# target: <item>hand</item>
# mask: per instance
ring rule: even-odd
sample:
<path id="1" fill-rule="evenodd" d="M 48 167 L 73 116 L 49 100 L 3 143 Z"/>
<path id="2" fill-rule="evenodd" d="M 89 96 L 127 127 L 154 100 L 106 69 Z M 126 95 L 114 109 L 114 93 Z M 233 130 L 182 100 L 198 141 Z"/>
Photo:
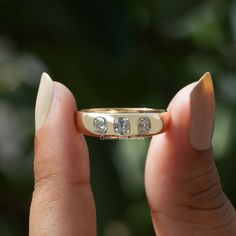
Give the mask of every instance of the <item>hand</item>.
<path id="1" fill-rule="evenodd" d="M 218 235 L 227 236 L 236 235 L 236 215 L 233 207 L 223 192 L 221 186 L 219 176 L 212 157 L 211 141 L 214 125 L 214 93 L 210 74 L 206 73 L 200 81 L 191 84 L 182 89 L 173 99 L 168 108 L 171 114 L 172 122 L 168 132 L 153 137 L 150 146 L 147 159 L 145 175 L 145 185 L 155 230 L 159 236 L 187 236 L 191 235 L 202 236 Z M 45 73 L 41 82 L 36 105 L 35 166 L 35 188 L 32 201 L 30 215 L 30 236 L 40 236 L 44 235 L 51 236 L 68 236 L 72 235 L 92 236 L 96 235 L 96 217 L 94 201 L 89 179 L 89 160 L 87 147 L 83 136 L 78 132 L 75 122 L 75 116 L 77 109 L 74 97 L 66 87 L 57 82 L 53 82 Z"/>

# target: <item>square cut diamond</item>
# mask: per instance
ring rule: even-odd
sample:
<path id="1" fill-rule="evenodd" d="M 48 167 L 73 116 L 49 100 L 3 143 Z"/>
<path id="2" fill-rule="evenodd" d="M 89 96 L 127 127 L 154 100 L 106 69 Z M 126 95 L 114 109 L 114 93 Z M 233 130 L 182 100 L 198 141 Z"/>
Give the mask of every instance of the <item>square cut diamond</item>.
<path id="1" fill-rule="evenodd" d="M 96 117 L 94 120 L 93 125 L 94 131 L 97 133 L 101 134 L 105 134 L 107 131 L 107 122 L 105 118 L 103 117 Z"/>
<path id="2" fill-rule="evenodd" d="M 130 123 L 128 118 L 124 117 L 119 117 L 115 119 L 113 124 L 114 132 L 120 135 L 126 135 L 130 133 Z"/>
<path id="3" fill-rule="evenodd" d="M 144 135 L 148 134 L 151 128 L 151 122 L 149 118 L 147 117 L 140 117 L 138 121 L 138 132 L 140 135 Z"/>

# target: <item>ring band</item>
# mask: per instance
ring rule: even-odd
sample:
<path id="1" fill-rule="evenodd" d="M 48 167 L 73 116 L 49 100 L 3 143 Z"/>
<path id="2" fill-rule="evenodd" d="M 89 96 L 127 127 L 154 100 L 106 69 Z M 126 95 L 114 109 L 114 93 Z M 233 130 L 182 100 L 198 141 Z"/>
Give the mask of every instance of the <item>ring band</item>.
<path id="1" fill-rule="evenodd" d="M 122 138 L 141 137 L 152 136 L 166 131 L 169 124 L 170 116 L 169 112 L 165 110 L 156 109 L 148 108 L 94 108 L 90 109 L 84 109 L 77 112 L 77 122 L 79 131 L 85 135 L 99 137 L 103 136 L 107 136 L 113 138 Z"/>

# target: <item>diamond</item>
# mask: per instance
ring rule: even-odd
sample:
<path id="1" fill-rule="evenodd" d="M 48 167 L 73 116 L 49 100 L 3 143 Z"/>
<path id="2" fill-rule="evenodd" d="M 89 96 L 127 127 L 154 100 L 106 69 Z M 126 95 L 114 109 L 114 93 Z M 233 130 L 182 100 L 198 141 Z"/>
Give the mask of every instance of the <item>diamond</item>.
<path id="1" fill-rule="evenodd" d="M 96 133 L 105 134 L 107 131 L 107 123 L 105 118 L 103 117 L 96 117 L 94 120 L 93 124 L 93 128 Z"/>
<path id="2" fill-rule="evenodd" d="M 147 117 L 140 117 L 138 121 L 138 132 L 140 135 L 144 135 L 148 134 L 151 128 L 151 122 L 149 118 Z"/>
<path id="3" fill-rule="evenodd" d="M 115 133 L 117 133 L 121 135 L 126 135 L 130 133 L 130 123 L 128 118 L 124 117 L 119 117 L 115 119 L 114 122 L 113 126 Z"/>

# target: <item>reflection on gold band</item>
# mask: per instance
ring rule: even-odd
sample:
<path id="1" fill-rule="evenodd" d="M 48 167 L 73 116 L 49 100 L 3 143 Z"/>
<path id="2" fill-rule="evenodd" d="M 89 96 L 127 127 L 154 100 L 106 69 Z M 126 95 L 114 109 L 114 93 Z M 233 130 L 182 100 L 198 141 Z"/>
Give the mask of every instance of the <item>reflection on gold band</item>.
<path id="1" fill-rule="evenodd" d="M 144 108 L 92 108 L 90 109 L 84 109 L 80 110 L 80 112 L 93 113 L 161 113 L 167 111 L 163 109 Z"/>
<path id="2" fill-rule="evenodd" d="M 165 111 L 167 110 L 148 108 L 93 108 L 89 109 L 84 109 L 77 112 L 77 123 L 79 131 L 84 134 L 90 136 L 101 137 L 122 138 L 141 137 L 152 136 L 166 131 L 169 123 L 170 117 L 169 112 Z"/>

